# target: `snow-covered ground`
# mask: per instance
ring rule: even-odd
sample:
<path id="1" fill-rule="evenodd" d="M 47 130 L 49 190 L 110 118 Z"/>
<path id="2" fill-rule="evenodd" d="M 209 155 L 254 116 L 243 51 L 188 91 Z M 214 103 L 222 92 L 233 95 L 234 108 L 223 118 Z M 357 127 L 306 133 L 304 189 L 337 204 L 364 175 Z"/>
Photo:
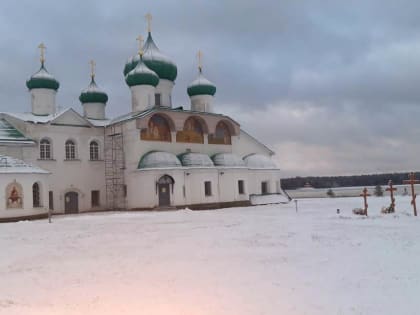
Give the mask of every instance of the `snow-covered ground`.
<path id="1" fill-rule="evenodd" d="M 299 200 L 297 214 L 293 202 L 287 205 L 274 205 L 206 211 L 188 211 L 84 214 L 79 216 L 55 217 L 52 224 L 40 221 L 0 224 L 0 314 L 12 315 L 17 314 L 98 314 L 197 315 L 320 314 L 324 315 L 345 314 L 420 314 L 420 217 L 413 217 L 408 197 L 398 196 L 396 215 L 379 215 L 380 207 L 389 203 L 389 198 L 370 197 L 369 218 L 352 215 L 351 210 L 362 205 L 362 198 L 311 199 Z M 336 208 L 341 208 L 341 215 L 336 214 Z"/>

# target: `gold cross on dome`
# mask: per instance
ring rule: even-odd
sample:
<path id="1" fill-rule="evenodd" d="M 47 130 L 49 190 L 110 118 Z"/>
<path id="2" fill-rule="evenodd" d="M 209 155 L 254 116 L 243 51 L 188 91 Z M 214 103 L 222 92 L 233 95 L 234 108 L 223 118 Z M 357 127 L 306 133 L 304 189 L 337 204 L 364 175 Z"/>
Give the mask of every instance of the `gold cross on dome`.
<path id="1" fill-rule="evenodd" d="M 140 34 L 136 39 L 139 43 L 139 48 L 138 52 L 141 57 L 143 54 L 143 45 L 144 41 L 142 36 Z"/>
<path id="2" fill-rule="evenodd" d="M 95 75 L 96 62 L 94 60 L 90 60 L 89 65 L 90 63 L 91 69 L 91 78 L 94 79 Z"/>
<path id="3" fill-rule="evenodd" d="M 152 15 L 149 13 L 145 15 L 145 17 L 147 21 L 147 28 L 149 34 L 151 31 Z"/>
<path id="4" fill-rule="evenodd" d="M 42 64 L 45 62 L 45 54 L 46 46 L 42 43 L 40 43 L 38 47 L 40 50 L 40 60 Z"/>
<path id="5" fill-rule="evenodd" d="M 198 66 L 200 74 L 202 71 L 202 62 L 203 54 L 201 50 L 199 50 L 197 54 L 198 62 Z"/>

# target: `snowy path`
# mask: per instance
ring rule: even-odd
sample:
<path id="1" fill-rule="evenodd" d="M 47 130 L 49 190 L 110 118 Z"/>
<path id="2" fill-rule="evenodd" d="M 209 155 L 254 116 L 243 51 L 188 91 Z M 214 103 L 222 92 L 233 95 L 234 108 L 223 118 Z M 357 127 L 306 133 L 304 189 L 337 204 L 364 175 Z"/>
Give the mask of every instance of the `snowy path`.
<path id="1" fill-rule="evenodd" d="M 409 197 L 398 197 L 397 202 L 397 215 L 379 216 L 379 208 L 389 203 L 389 198 L 370 198 L 370 218 L 352 216 L 351 209 L 362 205 L 360 198 L 299 200 L 299 213 L 294 212 L 294 204 L 194 212 L 189 210 L 160 213 L 107 213 L 55 218 L 53 224 L 41 221 L 0 224 L 0 314 L 146 314 L 150 315 L 177 314 L 193 315 L 322 314 L 418 314 L 420 307 L 420 217 L 412 218 Z M 337 208 L 342 209 L 339 217 L 335 212 Z"/>

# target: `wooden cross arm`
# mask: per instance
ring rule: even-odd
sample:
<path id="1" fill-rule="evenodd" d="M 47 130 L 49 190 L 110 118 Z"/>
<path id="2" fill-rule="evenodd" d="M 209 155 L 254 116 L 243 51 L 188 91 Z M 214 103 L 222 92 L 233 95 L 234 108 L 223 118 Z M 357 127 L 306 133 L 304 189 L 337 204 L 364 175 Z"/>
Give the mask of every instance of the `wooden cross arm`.
<path id="1" fill-rule="evenodd" d="M 384 190 L 389 191 L 395 191 L 398 189 L 396 188 L 387 188 Z"/>
<path id="2" fill-rule="evenodd" d="M 403 180 L 403 183 L 406 184 L 416 184 L 420 183 L 420 180 Z"/>

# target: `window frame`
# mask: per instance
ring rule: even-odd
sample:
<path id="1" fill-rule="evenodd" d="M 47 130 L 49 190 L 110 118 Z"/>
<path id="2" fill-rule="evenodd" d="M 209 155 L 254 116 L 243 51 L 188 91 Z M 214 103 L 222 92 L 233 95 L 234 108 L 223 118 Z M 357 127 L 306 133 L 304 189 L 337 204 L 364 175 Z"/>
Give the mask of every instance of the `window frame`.
<path id="1" fill-rule="evenodd" d="M 89 160 L 92 161 L 99 161 L 100 159 L 100 146 L 99 141 L 95 140 L 91 140 L 89 144 Z M 93 147 L 96 146 L 96 148 Z M 97 151 L 92 151 L 95 150 Z"/>
<path id="2" fill-rule="evenodd" d="M 238 180 L 238 194 L 240 195 L 244 195 L 246 194 L 245 189 L 245 181 L 243 180 Z"/>
<path id="3" fill-rule="evenodd" d="M 204 191 L 205 197 L 209 197 L 212 196 L 212 182 L 210 181 L 204 181 Z"/>
<path id="4" fill-rule="evenodd" d="M 51 140 L 47 138 L 42 138 L 39 143 L 39 159 L 42 160 L 52 160 L 52 147 Z"/>
<path id="5" fill-rule="evenodd" d="M 67 139 L 65 143 L 65 160 L 77 160 L 77 146 L 75 141 L 71 139 Z"/>
<path id="6" fill-rule="evenodd" d="M 98 190 L 91 190 L 91 206 L 92 208 L 101 206 L 100 205 L 100 191 Z"/>
<path id="7" fill-rule="evenodd" d="M 269 182 L 267 181 L 262 181 L 261 184 L 261 194 L 264 195 L 269 194 Z M 265 186 L 265 190 L 264 188 Z"/>
<path id="8" fill-rule="evenodd" d="M 32 186 L 32 194 L 33 208 L 38 208 L 42 207 L 41 196 L 41 188 L 39 183 L 38 182 L 34 182 Z"/>
<path id="9" fill-rule="evenodd" d="M 162 98 L 161 93 L 155 93 L 154 96 L 155 102 L 154 102 L 156 107 L 161 107 L 162 105 Z"/>

